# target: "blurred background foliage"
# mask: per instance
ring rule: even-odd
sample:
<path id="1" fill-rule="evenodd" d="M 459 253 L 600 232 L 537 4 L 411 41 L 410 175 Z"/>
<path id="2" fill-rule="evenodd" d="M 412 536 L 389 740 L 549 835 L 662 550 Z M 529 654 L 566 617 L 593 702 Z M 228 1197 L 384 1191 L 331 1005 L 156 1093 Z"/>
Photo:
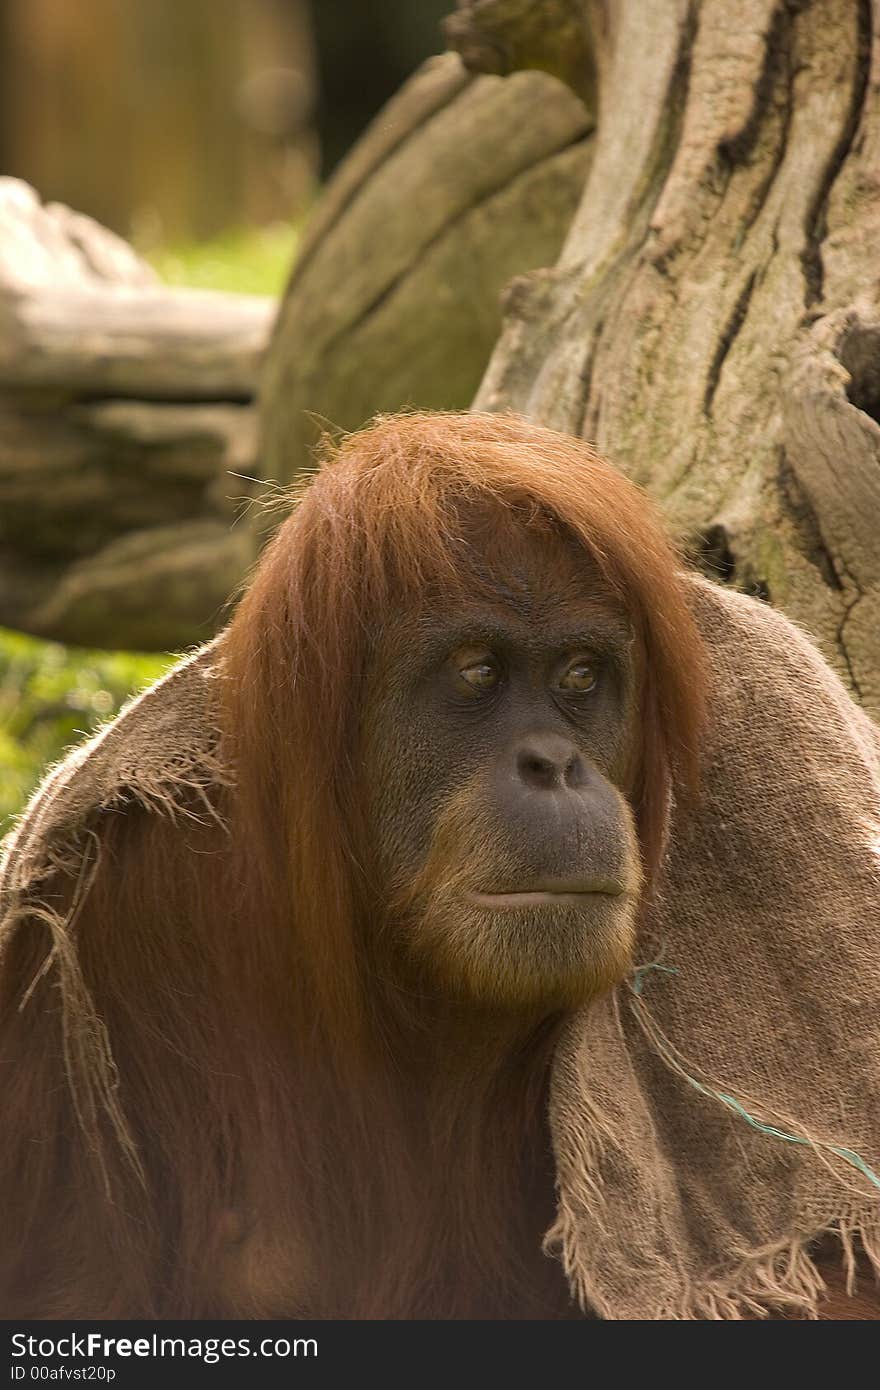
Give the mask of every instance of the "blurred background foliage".
<path id="1" fill-rule="evenodd" d="M 189 0 L 0 0 L 0 172 L 26 179 L 46 201 L 58 200 L 90 215 L 143 248 L 215 237 L 240 225 L 262 225 L 299 216 L 373 116 L 426 56 L 444 49 L 439 22 L 454 6 L 451 0 Z"/>
<path id="2" fill-rule="evenodd" d="M 0 0 L 0 172 L 27 180 L 45 200 L 63 201 L 128 237 L 169 283 L 255 294 L 280 294 L 294 256 L 296 233 L 326 177 L 373 116 L 424 58 L 443 49 L 438 21 L 453 7 L 448 0 L 387 0 L 368 6 L 357 0 L 130 0 Z M 124 701 L 167 669 L 174 657 L 65 648 L 0 629 L 0 836 L 4 833 L 49 764 L 118 711 Z"/>
<path id="3" fill-rule="evenodd" d="M 65 749 L 90 734 L 117 711 L 131 694 L 158 678 L 174 658 L 123 653 L 93 652 L 40 642 L 0 628 L 0 837 L 9 827 L 13 814 L 21 809 L 45 767 L 56 761 Z"/>

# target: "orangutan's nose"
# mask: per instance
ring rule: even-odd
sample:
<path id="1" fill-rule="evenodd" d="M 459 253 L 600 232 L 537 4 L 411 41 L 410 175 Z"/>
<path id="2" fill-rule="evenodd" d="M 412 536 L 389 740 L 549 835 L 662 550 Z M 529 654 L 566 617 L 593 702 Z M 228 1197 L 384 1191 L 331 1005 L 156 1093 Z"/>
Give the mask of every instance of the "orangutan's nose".
<path id="1" fill-rule="evenodd" d="M 523 740 L 514 748 L 514 760 L 516 775 L 521 784 L 531 791 L 577 791 L 586 786 L 589 779 L 587 767 L 577 747 L 568 740 L 554 733 L 532 734 Z"/>

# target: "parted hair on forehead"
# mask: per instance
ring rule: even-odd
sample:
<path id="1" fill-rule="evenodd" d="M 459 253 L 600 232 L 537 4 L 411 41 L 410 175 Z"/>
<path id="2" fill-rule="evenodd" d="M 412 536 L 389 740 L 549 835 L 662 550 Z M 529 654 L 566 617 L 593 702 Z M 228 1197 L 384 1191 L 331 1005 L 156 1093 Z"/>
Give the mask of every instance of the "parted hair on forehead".
<path id="1" fill-rule="evenodd" d="M 691 614 L 683 565 L 648 497 L 584 442 L 512 414 L 415 412 L 379 417 L 367 427 L 321 447 L 318 470 L 294 489 L 292 513 L 273 538 L 235 615 L 227 643 L 229 729 L 255 796 L 253 812 L 281 822 L 326 811 L 327 825 L 299 826 L 296 836 L 326 847 L 332 824 L 341 829 L 350 803 L 359 693 L 374 633 L 405 604 L 437 585 L 458 603 L 467 601 L 470 567 L 463 567 L 459 519 L 469 503 L 498 510 L 499 519 L 551 522 L 585 551 L 613 599 L 625 608 L 642 647 L 644 669 L 640 714 L 641 761 L 633 798 L 648 877 L 661 854 L 670 786 L 695 792 L 705 683 L 702 645 Z M 289 750 L 296 807 L 269 804 L 285 781 L 278 768 Z"/>

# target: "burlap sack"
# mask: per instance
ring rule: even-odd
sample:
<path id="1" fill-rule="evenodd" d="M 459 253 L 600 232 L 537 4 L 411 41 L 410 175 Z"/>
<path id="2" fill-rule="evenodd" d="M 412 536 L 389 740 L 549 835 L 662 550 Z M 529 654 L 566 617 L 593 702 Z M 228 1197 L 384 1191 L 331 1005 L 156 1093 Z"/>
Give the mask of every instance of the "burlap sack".
<path id="1" fill-rule="evenodd" d="M 557 1162 L 560 1207 L 547 1244 L 559 1253 L 575 1296 L 605 1318 L 733 1318 L 783 1308 L 814 1314 L 822 1284 L 807 1248 L 822 1232 L 839 1232 L 845 1260 L 857 1239 L 877 1271 L 880 1264 L 880 736 L 806 638 L 791 623 L 765 605 L 694 578 L 694 609 L 709 650 L 713 679 L 700 811 L 674 817 L 663 891 L 640 940 L 635 972 L 619 989 L 570 1021 L 555 1057 L 550 1117 Z M 111 726 L 50 774 L 6 846 L 0 891 L 0 944 L 52 863 L 77 861 L 100 832 L 100 809 L 135 797 L 161 813 L 179 794 L 224 778 L 212 723 L 211 680 L 222 652 L 222 637 L 131 704 Z"/>

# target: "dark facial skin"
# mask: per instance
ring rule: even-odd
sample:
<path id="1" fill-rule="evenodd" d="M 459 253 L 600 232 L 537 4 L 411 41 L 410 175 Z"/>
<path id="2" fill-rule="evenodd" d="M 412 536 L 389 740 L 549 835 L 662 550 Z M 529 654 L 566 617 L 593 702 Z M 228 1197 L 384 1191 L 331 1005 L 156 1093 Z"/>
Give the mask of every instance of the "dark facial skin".
<path id="1" fill-rule="evenodd" d="M 406 959 L 444 992 L 493 1006 L 574 1008 L 622 978 L 629 963 L 641 874 L 634 819 L 626 798 L 631 780 L 637 654 L 627 617 L 602 586 L 588 558 L 571 542 L 538 527 L 498 534 L 473 522 L 471 543 L 476 567 L 473 599 L 461 606 L 445 598 L 406 614 L 381 638 L 370 683 L 363 751 L 380 891 L 392 908 L 396 943 Z"/>

